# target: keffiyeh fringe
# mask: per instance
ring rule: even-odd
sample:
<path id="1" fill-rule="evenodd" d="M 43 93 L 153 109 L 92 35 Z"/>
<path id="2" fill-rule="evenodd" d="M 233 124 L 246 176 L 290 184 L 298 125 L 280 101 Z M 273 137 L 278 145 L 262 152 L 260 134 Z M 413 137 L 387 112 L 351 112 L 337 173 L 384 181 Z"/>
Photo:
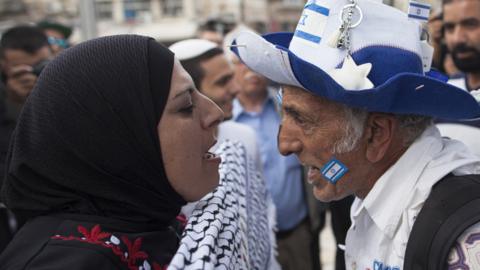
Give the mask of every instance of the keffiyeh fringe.
<path id="1" fill-rule="evenodd" d="M 280 269 L 279 265 L 275 258 L 275 236 L 274 232 L 275 208 L 266 188 L 265 183 L 253 164 L 252 160 L 245 152 L 243 144 L 226 141 L 218 147 L 217 152 L 222 156 L 222 162 L 220 166 L 220 183 L 214 192 L 208 194 L 197 203 L 186 225 L 179 247 L 168 268 L 170 270 L 185 269 Z"/>

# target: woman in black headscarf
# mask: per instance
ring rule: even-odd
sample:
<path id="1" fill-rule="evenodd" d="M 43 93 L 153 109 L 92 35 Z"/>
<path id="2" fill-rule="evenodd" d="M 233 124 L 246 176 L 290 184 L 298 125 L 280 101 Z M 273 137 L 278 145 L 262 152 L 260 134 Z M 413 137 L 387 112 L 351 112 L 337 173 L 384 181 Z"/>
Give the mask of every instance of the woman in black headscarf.
<path id="1" fill-rule="evenodd" d="M 86 42 L 67 50 L 45 68 L 24 107 L 11 142 L 7 163 L 8 170 L 2 192 L 4 202 L 16 215 L 27 221 L 0 257 L 0 269 L 164 269 L 179 246 L 175 219 L 183 203 L 200 199 L 218 184 L 218 166 L 221 159 L 207 151 L 215 143 L 214 132 L 223 115 L 220 109 L 196 90 L 191 79 L 170 51 L 147 37 L 128 35 L 101 38 Z"/>

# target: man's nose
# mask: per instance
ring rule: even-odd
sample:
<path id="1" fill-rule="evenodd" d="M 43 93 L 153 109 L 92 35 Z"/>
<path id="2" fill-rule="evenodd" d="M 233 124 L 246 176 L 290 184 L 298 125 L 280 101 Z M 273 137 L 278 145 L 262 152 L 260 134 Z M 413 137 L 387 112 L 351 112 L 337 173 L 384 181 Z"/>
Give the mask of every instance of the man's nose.
<path id="1" fill-rule="evenodd" d="M 229 94 L 235 98 L 240 91 L 240 87 L 238 83 L 234 80 L 232 79 L 229 84 L 228 86 L 228 90 Z"/>
<path id="2" fill-rule="evenodd" d="M 279 151 L 282 155 L 287 156 L 291 154 L 299 153 L 302 149 L 302 144 L 300 140 L 296 135 L 295 137 L 295 131 L 291 130 L 288 124 L 281 124 L 279 127 L 278 136 L 277 134 L 278 147 Z"/>
<path id="3" fill-rule="evenodd" d="M 454 28 L 453 33 L 453 39 L 456 44 L 465 43 L 467 40 L 465 29 L 462 28 L 464 27 L 458 26 Z"/>

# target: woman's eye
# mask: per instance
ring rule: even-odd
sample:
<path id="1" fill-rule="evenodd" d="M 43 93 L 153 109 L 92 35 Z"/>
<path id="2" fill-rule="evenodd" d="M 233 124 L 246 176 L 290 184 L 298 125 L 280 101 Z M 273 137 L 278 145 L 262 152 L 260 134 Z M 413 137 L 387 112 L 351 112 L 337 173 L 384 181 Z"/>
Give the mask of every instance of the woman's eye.
<path id="1" fill-rule="evenodd" d="M 195 105 L 191 104 L 190 105 L 181 109 L 180 110 L 181 113 L 187 114 L 191 114 L 193 111 L 194 106 Z"/>

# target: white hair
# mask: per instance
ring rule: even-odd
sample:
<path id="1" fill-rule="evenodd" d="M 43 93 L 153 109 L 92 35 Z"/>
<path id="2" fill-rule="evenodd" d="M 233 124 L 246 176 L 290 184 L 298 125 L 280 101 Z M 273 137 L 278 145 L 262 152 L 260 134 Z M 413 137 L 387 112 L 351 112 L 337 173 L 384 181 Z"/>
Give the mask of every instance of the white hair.
<path id="1" fill-rule="evenodd" d="M 368 111 L 361 109 L 351 108 L 341 104 L 343 110 L 344 116 L 342 121 L 343 131 L 342 137 L 335 142 L 332 148 L 332 154 L 340 154 L 349 152 L 353 150 L 357 145 L 364 132 L 366 122 L 368 115 Z"/>
<path id="2" fill-rule="evenodd" d="M 366 109 L 352 108 L 341 104 L 344 113 L 343 122 L 343 136 L 335 142 L 332 148 L 332 154 L 338 154 L 347 153 L 355 149 L 364 132 L 367 119 L 369 113 Z M 413 115 L 394 115 L 399 121 L 399 127 L 404 132 L 403 143 L 404 146 L 410 146 L 433 122 L 432 118 L 427 116 Z"/>

